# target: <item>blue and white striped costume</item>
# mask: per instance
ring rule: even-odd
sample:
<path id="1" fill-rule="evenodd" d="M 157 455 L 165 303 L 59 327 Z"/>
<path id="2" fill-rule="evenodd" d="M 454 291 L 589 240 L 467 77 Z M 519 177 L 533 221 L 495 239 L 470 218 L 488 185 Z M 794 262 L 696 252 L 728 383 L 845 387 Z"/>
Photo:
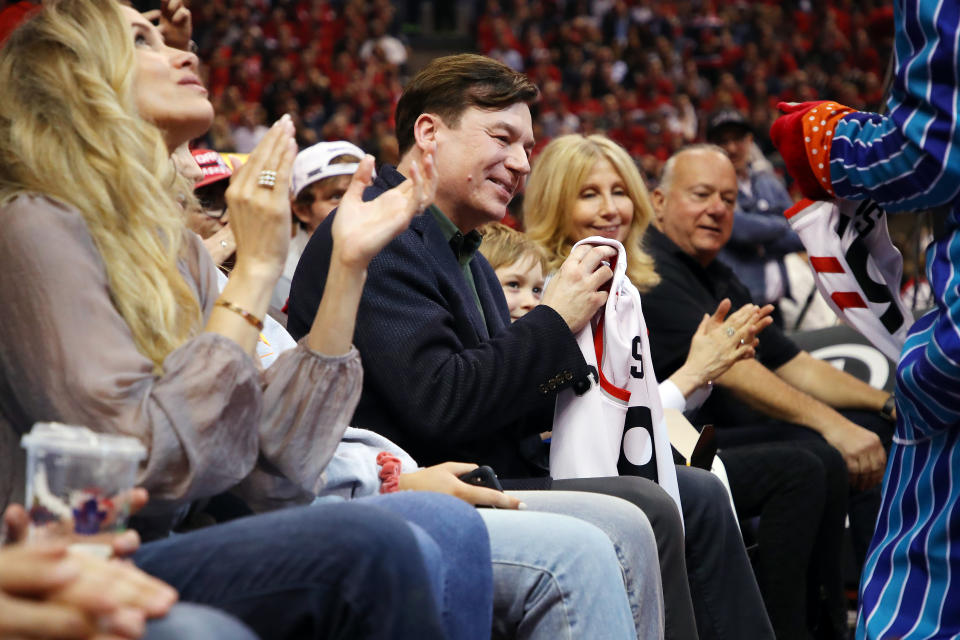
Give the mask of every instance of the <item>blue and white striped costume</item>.
<path id="1" fill-rule="evenodd" d="M 955 0 L 899 0 L 895 2 L 896 44 L 896 79 L 888 102 L 889 116 L 853 112 L 843 117 L 836 125 L 830 150 L 829 177 L 838 198 L 874 198 L 889 211 L 911 211 L 948 203 L 951 207 L 946 233 L 927 249 L 927 274 L 936 298 L 936 307 L 915 323 L 910 332 L 899 361 L 896 391 L 898 425 L 883 484 L 883 503 L 861 583 L 861 608 L 856 636 L 858 640 L 949 638 L 960 636 L 960 200 L 960 130 L 957 123 L 960 112 L 960 4 Z"/>
<path id="2" fill-rule="evenodd" d="M 823 198 L 825 192 L 847 199 L 873 198 L 889 212 L 924 209 L 946 204 L 950 210 L 945 232 L 928 248 L 926 269 L 937 305 L 910 328 L 898 365 L 896 393 L 898 424 L 883 484 L 883 503 L 863 574 L 857 640 L 953 638 L 960 636 L 960 198 L 960 41 L 960 3 L 956 0 L 894 0 L 896 72 L 886 116 L 849 111 L 833 103 L 787 106 L 771 132 L 791 171 L 809 198 Z M 825 149 L 829 148 L 829 164 L 824 166 Z"/>

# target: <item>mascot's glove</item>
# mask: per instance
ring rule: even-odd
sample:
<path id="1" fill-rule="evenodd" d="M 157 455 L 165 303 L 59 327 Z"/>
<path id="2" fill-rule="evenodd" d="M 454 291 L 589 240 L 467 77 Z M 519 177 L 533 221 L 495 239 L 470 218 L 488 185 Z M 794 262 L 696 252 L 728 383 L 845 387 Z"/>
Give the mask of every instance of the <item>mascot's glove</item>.
<path id="1" fill-rule="evenodd" d="M 771 139 L 783 158 L 788 171 L 800 188 L 805 197 L 814 200 L 825 200 L 834 196 L 829 167 L 830 151 L 833 133 L 837 125 L 844 116 L 855 110 L 832 101 L 814 101 L 801 103 L 779 103 L 778 107 L 783 114 L 773 124 L 770 131 Z"/>

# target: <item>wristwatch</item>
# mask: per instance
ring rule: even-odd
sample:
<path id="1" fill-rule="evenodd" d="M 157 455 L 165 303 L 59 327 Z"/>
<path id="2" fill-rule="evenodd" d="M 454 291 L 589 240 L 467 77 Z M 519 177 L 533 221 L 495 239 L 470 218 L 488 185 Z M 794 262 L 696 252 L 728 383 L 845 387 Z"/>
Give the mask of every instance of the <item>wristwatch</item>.
<path id="1" fill-rule="evenodd" d="M 894 395 L 890 394 L 887 398 L 879 412 L 881 415 L 891 421 L 895 421 L 894 412 L 896 404 Z"/>

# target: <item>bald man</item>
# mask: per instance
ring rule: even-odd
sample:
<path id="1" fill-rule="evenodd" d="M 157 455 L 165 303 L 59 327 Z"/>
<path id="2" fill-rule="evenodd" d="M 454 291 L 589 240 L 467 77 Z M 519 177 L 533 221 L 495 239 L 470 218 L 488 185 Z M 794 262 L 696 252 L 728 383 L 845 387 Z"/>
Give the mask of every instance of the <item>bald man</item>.
<path id="1" fill-rule="evenodd" d="M 863 531 L 855 532 L 857 553 L 861 561 L 872 530 L 877 504 L 876 486 L 881 480 L 886 461 L 885 447 L 892 435 L 893 406 L 888 393 L 874 388 L 799 349 L 779 328 L 771 325 L 761 336 L 756 359 L 737 363 L 714 383 L 714 391 L 693 422 L 716 425 L 720 447 L 764 441 L 824 439 L 844 456 L 853 488 L 868 491 L 862 517 L 855 517 Z M 656 222 L 646 238 L 647 248 L 655 260 L 662 282 L 644 297 L 644 312 L 650 332 L 652 357 L 658 377 L 665 378 L 680 366 L 702 315 L 727 296 L 736 308 L 752 300 L 746 287 L 717 257 L 730 238 L 737 198 L 737 179 L 734 167 L 722 148 L 712 145 L 698 145 L 680 151 L 667 161 L 660 185 L 652 194 Z M 851 515 L 860 510 L 851 506 Z"/>

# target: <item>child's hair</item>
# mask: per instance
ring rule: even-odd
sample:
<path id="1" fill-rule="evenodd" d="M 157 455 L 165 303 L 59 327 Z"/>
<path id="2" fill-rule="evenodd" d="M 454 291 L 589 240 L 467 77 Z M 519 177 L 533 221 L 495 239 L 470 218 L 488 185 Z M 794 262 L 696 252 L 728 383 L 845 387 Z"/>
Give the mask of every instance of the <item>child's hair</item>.
<path id="1" fill-rule="evenodd" d="M 544 250 L 524 234 L 501 223 L 494 222 L 486 225 L 480 230 L 483 236 L 480 251 L 495 270 L 512 264 L 526 257 L 533 257 L 540 265 L 546 276 L 548 265 L 547 255 Z"/>

